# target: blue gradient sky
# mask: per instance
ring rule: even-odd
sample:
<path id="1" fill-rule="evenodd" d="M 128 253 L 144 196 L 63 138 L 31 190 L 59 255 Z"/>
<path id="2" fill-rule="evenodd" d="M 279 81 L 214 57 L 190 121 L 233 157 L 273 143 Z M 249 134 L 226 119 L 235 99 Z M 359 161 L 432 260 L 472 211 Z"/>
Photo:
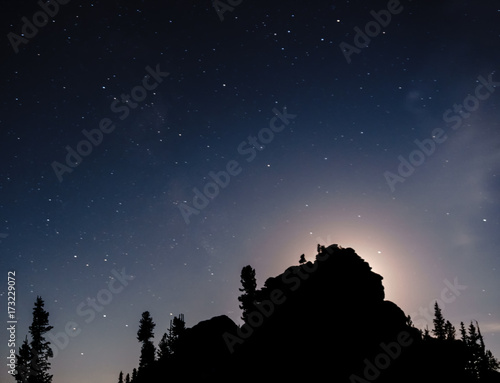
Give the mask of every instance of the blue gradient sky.
<path id="1" fill-rule="evenodd" d="M 356 26 L 362 29 L 373 19 L 369 11 L 387 9 L 387 2 L 298 2 L 243 2 L 221 20 L 209 1 L 170 1 L 165 5 L 94 2 L 61 4 L 58 14 L 16 53 L 6 36 L 2 47 L 0 208 L 2 269 L 1 302 L 6 307 L 7 271 L 17 271 L 17 344 L 26 336 L 36 295 L 43 296 L 55 336 L 76 323 L 80 332 L 68 341 L 52 361 L 53 383 L 115 382 L 120 371 L 129 372 L 138 365 L 140 346 L 135 337 L 142 311 L 149 310 L 156 324 L 155 341 L 165 332 L 173 315 L 183 313 L 188 326 L 222 313 L 240 324 L 238 302 L 241 268 L 249 263 L 256 269 L 258 285 L 298 261 L 301 253 L 313 261 L 317 242 L 354 248 L 383 278 L 386 296 L 425 327 L 421 309 L 428 308 L 454 280 L 462 287 L 458 295 L 447 294 L 442 314 L 458 328 L 460 321 L 478 320 L 488 348 L 500 358 L 499 255 L 499 90 L 492 88 L 487 99 L 469 105 L 470 115 L 453 111 L 463 121 L 457 130 L 442 115 L 474 93 L 482 77 L 500 81 L 497 25 L 500 14 L 494 2 L 444 1 L 440 5 L 401 1 L 402 11 L 348 62 L 338 45 L 354 43 Z M 102 118 L 110 118 L 116 126 L 60 183 L 51 166 L 55 160 L 64 164 L 67 145 L 75 149 L 86 131 L 98 128 Z M 194 188 L 203 189 L 210 180 L 209 173 L 224 170 L 229 161 L 237 161 L 241 170 L 187 225 L 178 207 L 182 204 L 193 206 Z M 436 128 L 446 136 L 392 192 L 383 173 L 398 174 L 399 156 L 407 160 L 417 148 L 414 140 L 430 140 Z M 118 103 L 130 111 L 127 117 L 110 109 L 113 103 L 142 83 L 148 66 L 170 73 L 136 105 Z M 275 110 L 284 111 L 296 116 L 260 148 L 252 160 L 238 152 L 239 145 L 269 128 Z M 40 6 L 32 2 L 20 2 L 2 15 L 3 36 L 21 31 L 23 15 L 31 19 Z M 89 315 L 88 297 L 106 301 Z M 8 332 L 2 332 L 0 356 L 6 359 Z M 131 276 L 122 290 L 113 271 Z M 13 381 L 3 366 L 0 381 Z M 108 295 L 110 281 L 116 292 Z"/>

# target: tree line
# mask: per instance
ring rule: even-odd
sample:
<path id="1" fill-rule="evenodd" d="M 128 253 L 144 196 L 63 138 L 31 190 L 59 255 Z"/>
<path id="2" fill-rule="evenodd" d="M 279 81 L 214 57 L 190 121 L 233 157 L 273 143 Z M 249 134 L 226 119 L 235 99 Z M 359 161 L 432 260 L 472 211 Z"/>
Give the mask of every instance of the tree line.
<path id="1" fill-rule="evenodd" d="M 428 326 L 423 330 L 419 330 L 414 327 L 410 316 L 407 317 L 407 324 L 415 329 L 423 342 L 428 344 L 434 349 L 439 350 L 444 345 L 451 345 L 453 349 L 460 350 L 457 354 L 465 367 L 464 373 L 470 382 L 476 382 L 487 381 L 487 377 L 492 373 L 500 369 L 500 363 L 486 347 L 478 321 L 471 321 L 467 327 L 461 321 L 458 332 L 452 323 L 444 318 L 441 309 L 436 301 L 434 308 L 433 328 L 429 330 Z M 148 383 L 168 370 L 169 366 L 174 368 L 180 363 L 184 363 L 182 350 L 186 350 L 186 344 L 183 344 L 183 335 L 187 331 L 183 313 L 174 317 L 170 322 L 170 326 L 160 339 L 156 347 L 153 341 L 156 325 L 149 311 L 144 311 L 140 317 L 137 335 L 137 339 L 141 346 L 138 367 L 133 368 L 132 372 L 124 374 L 121 370 L 118 376 L 118 383 Z M 50 373 L 50 358 L 53 358 L 53 352 L 50 346 L 50 342 L 45 339 L 45 334 L 54 328 L 49 324 L 49 314 L 44 308 L 44 300 L 38 295 L 34 305 L 32 323 L 29 327 L 29 340 L 27 335 L 16 355 L 16 368 L 14 377 L 18 383 L 51 383 L 53 377 Z M 250 266 L 245 266 L 241 272 L 241 294 L 238 298 L 242 312 L 242 318 L 245 323 L 248 319 L 248 314 L 259 304 L 259 292 L 256 281 L 255 270 Z"/>
<path id="2" fill-rule="evenodd" d="M 137 334 L 137 339 L 141 344 L 141 349 L 138 369 L 133 367 L 132 374 L 128 373 L 124 376 L 123 371 L 120 371 L 118 381 L 120 383 L 135 383 L 148 382 L 155 372 L 159 367 L 174 361 L 176 358 L 180 339 L 186 328 L 183 314 L 174 317 L 170 322 L 170 328 L 163 334 L 156 348 L 153 342 L 155 324 L 149 310 L 142 313 Z"/>
<path id="3" fill-rule="evenodd" d="M 467 329 L 463 321 L 460 324 L 460 341 L 465 348 L 465 355 L 466 361 L 464 373 L 474 380 L 481 381 L 492 371 L 497 371 L 500 367 L 500 363 L 493 355 L 491 351 L 486 349 L 483 337 L 478 322 L 471 321 Z M 424 341 L 429 341 L 434 338 L 440 341 L 445 341 L 452 342 L 457 341 L 457 337 L 456 330 L 449 320 L 445 320 L 441 309 L 436 301 L 434 307 L 434 317 L 433 322 L 434 326 L 432 330 L 434 337 L 432 337 L 428 328 L 421 332 Z"/>
<path id="4" fill-rule="evenodd" d="M 53 352 L 50 346 L 50 342 L 46 341 L 45 334 L 53 328 L 49 323 L 49 314 L 44 308 L 44 300 L 39 296 L 37 296 L 32 313 L 33 315 L 32 323 L 29 327 L 30 341 L 28 341 L 28 336 L 26 336 L 16 355 L 16 369 L 14 377 L 18 383 L 52 383 L 52 376 L 49 372 L 51 364 L 48 359 L 53 357 Z"/>

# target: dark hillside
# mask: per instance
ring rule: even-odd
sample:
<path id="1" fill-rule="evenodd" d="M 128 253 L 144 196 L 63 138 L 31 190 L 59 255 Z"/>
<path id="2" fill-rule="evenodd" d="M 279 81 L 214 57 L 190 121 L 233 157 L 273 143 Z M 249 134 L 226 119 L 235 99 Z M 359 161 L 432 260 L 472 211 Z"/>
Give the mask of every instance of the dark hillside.
<path id="1" fill-rule="evenodd" d="M 215 317 L 185 330 L 178 337 L 174 354 L 139 373 L 138 382 L 165 381 L 174 377 L 192 379 L 210 378 L 219 381 L 281 381 L 324 380 L 326 376 L 334 381 L 347 382 L 477 382 L 479 367 L 471 368 L 473 355 L 464 341 L 452 339 L 436 339 L 411 326 L 410 320 L 395 303 L 384 300 L 383 277 L 373 272 L 371 266 L 351 249 L 333 245 L 319 248 L 314 262 L 302 260 L 302 265 L 289 267 L 280 275 L 267 279 L 261 289 L 255 291 L 247 311 L 245 324 L 239 327 L 226 316 Z M 499 373 L 485 367 L 481 373 L 481 382 L 498 382 Z"/>

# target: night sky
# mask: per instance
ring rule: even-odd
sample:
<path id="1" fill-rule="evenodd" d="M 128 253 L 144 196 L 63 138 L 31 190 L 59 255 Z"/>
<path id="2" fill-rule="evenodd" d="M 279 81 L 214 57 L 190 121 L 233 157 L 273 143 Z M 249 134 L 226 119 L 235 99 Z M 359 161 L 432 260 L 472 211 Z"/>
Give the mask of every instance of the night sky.
<path id="1" fill-rule="evenodd" d="M 219 1 L 223 8 L 218 14 L 210 1 L 62 1 L 46 18 L 35 1 L 15 1 L 2 11 L 0 147 L 0 229 L 2 318 L 7 322 L 7 271 L 16 271 L 17 348 L 28 332 L 35 296 L 41 295 L 50 314 L 56 356 L 52 360 L 53 383 L 116 382 L 120 371 L 129 372 L 138 365 L 141 344 L 135 339 L 142 311 L 149 310 L 156 324 L 155 345 L 167 329 L 173 316 L 183 313 L 188 327 L 222 313 L 241 324 L 238 300 L 241 268 L 249 264 L 256 269 L 258 286 L 297 262 L 301 253 L 313 261 L 317 243 L 353 247 L 382 277 L 387 299 L 398 304 L 420 329 L 432 325 L 424 313 L 439 298 L 444 316 L 458 328 L 461 321 L 478 320 L 487 348 L 500 358 L 500 134 L 500 29 L 500 10 L 495 1 L 256 1 Z M 6 361 L 8 331 L 1 334 L 0 358 Z M 13 381 L 2 362 L 0 381 Z M 35 31 L 22 24 L 35 18 Z M 342 309 L 332 301 L 328 303 L 342 316 Z"/>

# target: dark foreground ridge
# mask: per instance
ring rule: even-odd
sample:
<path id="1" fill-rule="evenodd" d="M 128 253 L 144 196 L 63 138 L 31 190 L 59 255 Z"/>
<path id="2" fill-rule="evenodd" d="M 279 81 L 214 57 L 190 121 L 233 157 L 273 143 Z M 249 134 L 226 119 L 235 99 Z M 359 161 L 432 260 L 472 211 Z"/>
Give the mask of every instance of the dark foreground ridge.
<path id="1" fill-rule="evenodd" d="M 147 359 L 145 352 L 141 356 L 141 364 L 138 372 L 134 371 L 132 383 L 162 382 L 177 378 L 192 380 L 213 379 L 218 382 L 223 381 L 266 382 L 272 380 L 294 382 L 328 379 L 333 382 L 383 383 L 402 382 L 500 382 L 497 362 L 485 347 L 479 328 L 471 324 L 468 335 L 462 323 L 462 339 L 455 339 L 455 328 L 450 324 L 445 326 L 439 309 L 433 332 L 435 337 L 412 326 L 411 320 L 395 303 L 385 300 L 381 276 L 371 271 L 369 264 L 356 254 L 353 249 L 332 245 L 326 248 L 320 245 L 314 262 L 309 262 L 302 256 L 300 265 L 288 267 L 281 275 L 267 279 L 260 290 L 255 289 L 254 271 L 248 266 L 242 270 L 243 294 L 241 299 L 245 323 L 241 328 L 225 315 L 214 317 L 184 330 L 183 321 L 178 319 L 159 345 L 161 357 Z"/>

